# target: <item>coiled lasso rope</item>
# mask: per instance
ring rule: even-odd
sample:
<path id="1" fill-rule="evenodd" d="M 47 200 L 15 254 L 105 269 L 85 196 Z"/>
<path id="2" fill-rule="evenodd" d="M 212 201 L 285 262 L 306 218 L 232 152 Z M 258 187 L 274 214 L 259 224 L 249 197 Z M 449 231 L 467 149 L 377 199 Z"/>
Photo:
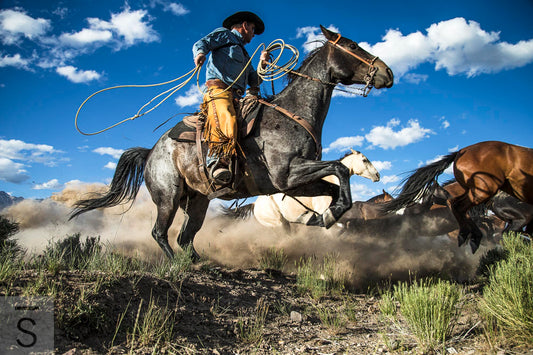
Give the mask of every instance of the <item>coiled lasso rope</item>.
<path id="1" fill-rule="evenodd" d="M 151 112 L 182 88 L 195 76 L 197 76 L 197 86 L 199 91 L 203 93 L 199 84 L 199 77 L 201 66 L 198 66 L 193 69 L 184 75 L 166 82 L 151 84 L 138 84 L 113 86 L 95 92 L 86 98 L 79 107 L 75 116 L 75 126 L 78 132 L 84 135 L 96 135 L 102 133 L 126 122 L 143 116 Z M 146 88 L 167 85 L 175 82 L 186 77 L 184 81 L 158 94 L 141 107 L 136 114 L 101 130 L 93 132 L 84 132 L 79 128 L 78 121 L 81 110 L 88 101 L 96 95 L 106 91 L 122 88 Z M 265 66 L 265 68 L 257 68 L 258 75 L 265 81 L 272 81 L 278 79 L 289 72 L 297 63 L 299 54 L 297 49 L 291 45 L 285 44 L 282 40 L 278 39 L 270 43 L 267 48 L 262 42 L 254 52 L 243 69 L 231 85 L 219 94 L 228 90 L 234 85 L 243 74 L 260 48 L 263 48 L 270 53 L 273 51 L 280 50 L 279 55 Z M 291 58 L 288 63 L 282 66 L 277 66 L 277 63 L 280 59 L 285 48 L 287 48 L 293 53 Z M 145 111 L 142 110 L 164 95 L 167 95 L 151 108 Z"/>

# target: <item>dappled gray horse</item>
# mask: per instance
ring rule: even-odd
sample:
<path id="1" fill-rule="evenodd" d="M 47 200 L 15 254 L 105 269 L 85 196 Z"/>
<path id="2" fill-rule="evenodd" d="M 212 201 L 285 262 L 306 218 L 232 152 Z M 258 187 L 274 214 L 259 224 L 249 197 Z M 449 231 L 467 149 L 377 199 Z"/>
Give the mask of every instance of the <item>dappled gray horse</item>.
<path id="1" fill-rule="evenodd" d="M 329 227 L 352 205 L 349 181 L 350 176 L 348 168 L 338 161 L 321 161 L 321 134 L 335 85 L 341 83 L 345 85 L 361 84 L 378 89 L 393 86 L 393 73 L 383 61 L 360 48 L 357 43 L 320 26 L 327 41 L 308 56 L 297 71 L 290 74 L 288 86 L 269 102 L 275 106 L 264 106 L 253 133 L 239 140 L 243 154 L 239 158 L 239 182 L 232 191 L 220 197 L 227 200 L 282 192 L 292 196 L 306 196 L 329 195 L 333 197 L 330 207 L 321 215 L 314 215 L 307 224 Z M 119 161 L 108 192 L 104 196 L 79 201 L 71 217 L 98 208 L 109 207 L 134 199 L 144 179 L 153 201 L 157 206 L 157 216 L 152 235 L 169 258 L 174 254 L 168 242 L 168 231 L 179 208 L 183 210 L 185 218 L 178 237 L 178 243 L 182 248 L 190 244 L 203 223 L 209 203 L 208 195 L 213 192 L 200 163 L 196 144 L 176 141 L 166 131 L 152 149 L 132 148 L 123 153 Z M 321 179 L 333 174 L 338 178 L 339 186 Z M 280 112 L 279 106 L 294 116 L 291 120 L 286 113 Z M 204 156 L 207 147 L 202 146 Z"/>

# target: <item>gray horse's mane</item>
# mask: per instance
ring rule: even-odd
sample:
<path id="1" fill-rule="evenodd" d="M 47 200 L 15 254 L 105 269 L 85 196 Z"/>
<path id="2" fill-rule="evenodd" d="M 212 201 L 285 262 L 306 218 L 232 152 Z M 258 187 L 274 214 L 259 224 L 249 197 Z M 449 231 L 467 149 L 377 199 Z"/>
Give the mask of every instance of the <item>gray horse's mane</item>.
<path id="1" fill-rule="evenodd" d="M 322 44 L 322 45 L 314 49 L 310 52 L 308 54 L 304 59 L 302 63 L 298 69 L 297 69 L 293 71 L 299 72 L 301 68 L 305 67 L 305 66 L 316 54 L 323 46 L 326 42 L 324 41 L 317 40 L 310 43 L 318 42 Z M 287 77 L 287 83 L 289 84 L 295 79 L 299 76 L 298 75 L 291 72 L 289 72 L 286 77 Z"/>

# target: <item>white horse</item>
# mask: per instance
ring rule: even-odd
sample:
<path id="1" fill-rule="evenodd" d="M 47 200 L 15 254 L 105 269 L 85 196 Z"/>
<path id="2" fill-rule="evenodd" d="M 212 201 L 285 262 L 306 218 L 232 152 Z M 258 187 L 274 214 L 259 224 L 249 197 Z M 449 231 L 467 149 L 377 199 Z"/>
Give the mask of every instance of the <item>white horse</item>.
<path id="1" fill-rule="evenodd" d="M 240 207 L 240 209 L 248 209 L 249 214 L 253 214 L 259 223 L 267 227 L 283 227 L 286 231 L 290 230 L 290 223 L 303 223 L 315 213 L 321 214 L 328 208 L 332 200 L 331 196 L 299 197 L 291 197 L 282 193 L 278 193 L 270 195 L 260 195 L 254 203 L 246 206 Z M 358 175 L 376 182 L 380 179 L 379 173 L 366 156 L 359 152 L 352 149 L 351 152 L 341 159 L 340 162 L 349 169 L 350 175 Z M 339 181 L 334 175 L 323 177 L 325 181 L 338 185 Z M 236 212 L 242 217 L 243 213 Z"/>

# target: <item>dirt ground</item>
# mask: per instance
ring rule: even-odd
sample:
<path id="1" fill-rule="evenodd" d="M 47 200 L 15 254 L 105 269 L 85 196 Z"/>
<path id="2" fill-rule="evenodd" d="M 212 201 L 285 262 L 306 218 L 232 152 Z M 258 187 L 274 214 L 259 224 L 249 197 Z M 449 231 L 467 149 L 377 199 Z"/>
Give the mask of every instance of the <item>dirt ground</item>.
<path id="1" fill-rule="evenodd" d="M 440 216 L 431 216 L 423 220 L 395 219 L 352 226 L 352 232 L 340 234 L 334 230 L 294 230 L 290 236 L 259 226 L 252 221 L 240 223 L 211 219 L 197 235 L 195 247 L 207 261 L 197 264 L 174 282 L 145 272 L 130 273 L 121 277 L 92 272 L 66 271 L 47 276 L 58 290 L 55 300 L 55 345 L 57 354 L 125 354 L 177 353 L 182 354 L 342 354 L 421 353 L 421 349 L 411 335 L 405 323 L 394 324 L 382 316 L 379 307 L 380 296 L 375 285 L 408 280 L 414 273 L 418 276 L 436 275 L 464 285 L 468 292 L 461 316 L 454 328 L 453 336 L 437 354 L 533 354 L 533 350 L 507 345 L 502 348 L 489 344 L 475 305 L 481 291 L 479 285 L 472 281 L 481 255 L 492 247 L 486 240 L 474 256 L 467 247 L 457 247 L 457 243 L 442 234 Z M 313 255 L 320 260 L 327 255 L 334 255 L 340 267 L 349 276 L 346 291 L 317 299 L 297 291 L 294 262 Z M 154 344 L 155 334 L 143 340 L 131 330 L 148 318 L 145 313 L 151 299 L 156 309 L 169 311 L 165 327 L 173 327 L 171 339 Z M 261 271 L 258 267 L 258 258 L 272 248 L 284 251 L 288 261 L 286 273 Z M 145 235 L 145 244 L 133 243 L 124 248 L 123 252 L 145 258 L 149 255 L 160 258 L 161 252 L 154 241 Z M 38 278 L 37 272 L 28 271 L 9 286 L 12 296 L 22 291 L 25 285 L 35 283 Z M 262 327 L 258 321 L 261 308 L 266 315 Z"/>
<path id="2" fill-rule="evenodd" d="M 116 279 L 99 273 L 61 272 L 53 277 L 55 285 L 61 290 L 55 300 L 56 331 L 55 336 L 56 353 L 80 354 L 127 353 L 146 354 L 150 353 L 221 354 L 297 354 L 347 354 L 420 353 L 415 341 L 408 334 L 404 324 L 393 326 L 382 317 L 378 307 L 379 295 L 345 292 L 317 300 L 296 291 L 294 276 L 255 270 L 231 270 L 204 264 L 185 274 L 180 281 L 173 283 L 146 273 L 140 273 Z M 508 351 L 490 350 L 472 305 L 477 292 L 476 286 L 470 286 L 467 306 L 454 331 L 454 338 L 447 343 L 445 352 L 450 354 L 527 353 L 527 349 Z M 174 328 L 173 339 L 166 345 L 131 341 L 131 332 L 140 302 L 147 306 L 151 297 L 158 307 L 171 309 L 174 313 L 169 322 Z M 249 336 L 258 314 L 257 303 L 268 306 L 264 325 L 255 338 Z M 84 290 L 91 290 L 98 281 L 101 285 L 99 292 L 87 295 L 84 312 L 73 313 L 72 309 Z M 332 315 L 342 315 L 340 324 L 325 324 L 319 315 L 319 309 L 330 311 Z M 36 273 L 28 272 L 13 285 L 12 292 L 30 282 L 35 282 Z M 123 318 L 117 332 L 117 324 L 122 315 Z"/>

